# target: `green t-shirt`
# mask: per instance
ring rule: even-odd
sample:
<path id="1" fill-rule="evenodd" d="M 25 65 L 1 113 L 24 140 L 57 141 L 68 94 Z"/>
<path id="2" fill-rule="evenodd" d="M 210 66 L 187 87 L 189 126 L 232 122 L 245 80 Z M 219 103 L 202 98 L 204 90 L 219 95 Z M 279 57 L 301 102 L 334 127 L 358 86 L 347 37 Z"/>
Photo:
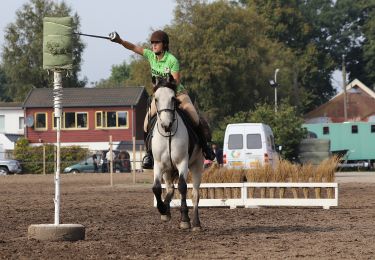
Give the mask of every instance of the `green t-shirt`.
<path id="1" fill-rule="evenodd" d="M 167 50 L 164 54 L 163 58 L 159 61 L 155 53 L 148 49 L 144 49 L 143 56 L 149 61 L 151 68 L 151 72 L 152 76 L 156 76 L 165 78 L 168 77 L 169 73 L 174 72 L 179 72 L 180 69 L 178 60 L 170 53 Z M 177 93 L 181 92 L 181 91 L 185 90 L 184 86 L 180 83 L 177 87 Z"/>

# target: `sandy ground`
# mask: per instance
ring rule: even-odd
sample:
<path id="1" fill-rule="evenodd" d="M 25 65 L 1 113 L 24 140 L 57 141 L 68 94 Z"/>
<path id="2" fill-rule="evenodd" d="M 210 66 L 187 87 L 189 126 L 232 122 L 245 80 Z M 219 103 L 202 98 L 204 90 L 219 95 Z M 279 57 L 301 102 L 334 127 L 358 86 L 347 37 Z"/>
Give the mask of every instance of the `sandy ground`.
<path id="1" fill-rule="evenodd" d="M 86 228 L 86 240 L 76 242 L 43 242 L 27 239 L 27 229 L 30 224 L 54 223 L 54 191 L 53 176 L 18 175 L 14 176 L 0 176 L 0 259 L 172 259 L 292 259 L 296 258 L 315 259 L 375 259 L 375 174 L 349 173 L 339 173 L 337 179 L 339 183 L 339 206 L 328 210 L 310 207 L 267 207 L 254 209 L 204 208 L 200 209 L 203 232 L 182 231 L 178 227 L 179 213 L 178 209 L 172 209 L 172 220 L 168 223 L 161 223 L 159 214 L 153 206 L 153 196 L 151 191 L 152 173 L 137 174 L 137 182 L 134 186 L 131 174 L 114 174 L 114 187 L 111 187 L 109 174 L 89 174 L 63 175 L 61 186 L 61 223 L 83 224 Z"/>

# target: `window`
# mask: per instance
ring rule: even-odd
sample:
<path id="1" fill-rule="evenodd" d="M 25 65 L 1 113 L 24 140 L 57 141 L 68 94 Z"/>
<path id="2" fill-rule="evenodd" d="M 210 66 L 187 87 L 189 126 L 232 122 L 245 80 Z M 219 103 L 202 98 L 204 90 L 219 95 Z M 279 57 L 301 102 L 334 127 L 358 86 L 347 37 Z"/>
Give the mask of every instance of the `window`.
<path id="1" fill-rule="evenodd" d="M 325 135 L 329 134 L 329 128 L 330 127 L 326 126 L 324 127 L 323 128 L 323 134 Z"/>
<path id="2" fill-rule="evenodd" d="M 87 117 L 88 119 L 87 112 L 64 112 L 63 119 L 64 124 L 63 124 L 65 129 L 71 129 L 88 128 Z"/>
<path id="3" fill-rule="evenodd" d="M 375 133 L 375 125 L 371 125 L 371 133 Z"/>
<path id="4" fill-rule="evenodd" d="M 358 132 L 358 126 L 356 125 L 352 125 L 351 129 L 353 134 L 359 133 Z"/>
<path id="5" fill-rule="evenodd" d="M 102 120 L 103 114 L 100 110 L 99 112 L 96 112 L 95 115 L 96 121 L 95 119 L 95 124 L 96 128 L 100 128 L 103 127 Z"/>
<path id="6" fill-rule="evenodd" d="M 19 128 L 20 130 L 24 129 L 24 117 L 19 117 Z"/>
<path id="7" fill-rule="evenodd" d="M 243 135 L 241 134 L 231 134 L 233 135 L 229 135 L 228 144 L 228 149 L 232 150 L 233 149 L 243 149 Z"/>
<path id="8" fill-rule="evenodd" d="M 261 135 L 259 134 L 248 134 L 247 137 L 247 149 L 260 149 L 262 148 Z"/>
<path id="9" fill-rule="evenodd" d="M 4 132 L 5 130 L 5 116 L 4 115 L 0 115 L 0 132 Z"/>
<path id="10" fill-rule="evenodd" d="M 96 114 L 96 120 L 95 124 L 97 128 L 102 128 L 100 127 L 109 128 L 127 128 L 128 126 L 128 112 L 124 111 L 98 111 L 94 114 Z"/>
<path id="11" fill-rule="evenodd" d="M 35 116 L 35 129 L 38 130 L 47 130 L 47 113 L 36 113 Z"/>

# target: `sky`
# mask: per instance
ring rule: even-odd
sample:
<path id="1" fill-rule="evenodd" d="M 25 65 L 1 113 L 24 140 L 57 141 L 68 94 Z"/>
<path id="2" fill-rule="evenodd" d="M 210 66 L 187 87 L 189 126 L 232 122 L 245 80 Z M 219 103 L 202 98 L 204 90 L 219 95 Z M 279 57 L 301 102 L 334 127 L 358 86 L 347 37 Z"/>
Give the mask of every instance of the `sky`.
<path id="1" fill-rule="evenodd" d="M 95 1 L 83 0 L 79 1 L 69 0 L 64 0 L 72 9 L 73 13 L 77 12 L 80 18 L 82 33 L 106 36 L 113 31 L 117 31 L 123 39 L 127 40 L 133 43 L 141 43 L 146 41 L 153 30 L 161 29 L 172 22 L 174 16 L 173 12 L 176 5 L 175 0 L 115 0 Z M 91 82 L 95 82 L 101 79 L 106 79 L 110 76 L 112 66 L 120 64 L 125 61 L 130 61 L 132 52 L 119 45 L 106 40 L 86 37 L 81 38 L 86 45 L 82 58 L 80 78 L 87 77 L 89 87 Z M 15 22 L 16 18 L 16 11 L 21 8 L 29 0 L 1 0 L 0 21 L 0 46 L 3 46 L 4 40 L 5 29 L 8 24 Z"/>

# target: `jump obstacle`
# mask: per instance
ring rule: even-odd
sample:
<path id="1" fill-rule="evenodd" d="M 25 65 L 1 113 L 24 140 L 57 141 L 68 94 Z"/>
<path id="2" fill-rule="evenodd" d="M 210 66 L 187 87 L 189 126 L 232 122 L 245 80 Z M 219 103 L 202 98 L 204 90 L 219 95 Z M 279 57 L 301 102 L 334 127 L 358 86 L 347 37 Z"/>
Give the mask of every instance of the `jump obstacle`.
<path id="1" fill-rule="evenodd" d="M 228 207 L 232 209 L 239 207 L 243 207 L 247 208 L 273 206 L 323 207 L 323 209 L 328 209 L 331 207 L 338 206 L 338 183 L 294 183 L 290 182 L 284 183 L 248 183 L 202 183 L 200 186 L 200 190 L 207 189 L 207 193 L 213 192 L 216 189 L 239 189 L 238 196 L 235 198 L 230 198 L 223 196 L 223 198 L 201 198 L 199 201 L 199 207 Z M 274 198 L 265 197 L 261 198 L 250 197 L 249 188 L 257 189 L 264 188 L 268 189 L 272 188 L 276 189 L 279 188 L 290 189 L 305 188 L 312 189 L 321 188 L 335 190 L 332 194 L 332 198 L 277 198 L 277 194 Z M 170 207 L 179 207 L 181 203 L 180 199 L 174 198 L 171 202 Z M 192 207 L 192 200 L 187 198 L 187 203 L 188 207 Z M 188 184 L 188 189 L 192 189 L 192 184 Z M 163 191 L 165 191 L 166 185 L 162 184 Z M 154 205 L 156 208 L 156 201 L 154 198 Z M 177 188 L 177 184 L 175 184 L 175 188 Z M 175 193 L 179 191 L 176 190 Z"/>

